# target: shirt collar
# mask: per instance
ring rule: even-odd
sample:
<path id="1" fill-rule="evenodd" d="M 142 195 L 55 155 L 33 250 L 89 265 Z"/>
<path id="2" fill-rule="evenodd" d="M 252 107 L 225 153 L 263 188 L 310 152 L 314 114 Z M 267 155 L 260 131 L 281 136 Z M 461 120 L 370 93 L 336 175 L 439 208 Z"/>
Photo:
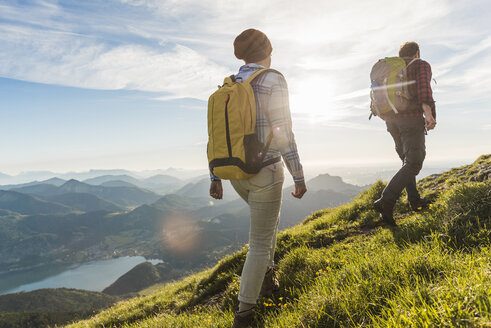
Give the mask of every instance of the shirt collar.
<path id="1" fill-rule="evenodd" d="M 257 70 L 265 68 L 264 66 L 256 64 L 257 63 L 249 63 L 240 67 L 238 74 L 235 77 L 236 80 L 239 80 L 244 81 L 253 74 Z"/>
<path id="2" fill-rule="evenodd" d="M 264 66 L 254 63 L 249 63 L 240 67 L 239 71 L 246 70 L 256 70 L 260 69 L 265 68 Z"/>

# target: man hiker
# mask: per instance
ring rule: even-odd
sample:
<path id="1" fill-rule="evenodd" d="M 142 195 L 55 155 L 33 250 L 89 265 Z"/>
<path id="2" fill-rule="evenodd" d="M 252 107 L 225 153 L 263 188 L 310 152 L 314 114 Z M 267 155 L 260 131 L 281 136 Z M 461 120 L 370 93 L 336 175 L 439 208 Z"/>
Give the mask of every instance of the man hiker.
<path id="1" fill-rule="evenodd" d="M 432 96 L 431 82 L 432 74 L 430 64 L 420 58 L 419 45 L 415 42 L 406 42 L 400 47 L 399 56 L 405 60 L 407 67 L 408 90 L 410 98 L 410 104 L 408 109 L 397 113 L 391 112 L 384 117 L 388 131 L 394 140 L 396 152 L 403 162 L 402 166 L 389 182 L 383 191 L 381 198 L 374 202 L 374 207 L 381 215 L 384 222 L 391 225 L 396 225 L 393 215 L 393 208 L 404 187 L 407 193 L 407 198 L 413 210 L 417 211 L 427 207 L 426 201 L 420 197 L 416 185 L 416 178 L 422 167 L 425 156 L 425 131 L 435 129 L 436 119 L 435 103 Z"/>
<path id="2" fill-rule="evenodd" d="M 273 290 L 278 288 L 278 282 L 274 275 L 274 255 L 284 179 L 282 158 L 293 178 L 295 184 L 293 197 L 301 198 L 307 190 L 293 132 L 287 85 L 283 76 L 277 71 L 268 70 L 259 74 L 250 81 L 255 99 L 256 109 L 255 133 L 260 142 L 269 146 L 265 152 L 263 163 L 270 164 L 261 168 L 258 173 L 250 178 L 237 180 L 231 179 L 232 186 L 250 207 L 250 220 L 249 248 L 241 276 L 239 297 L 239 308 L 235 315 L 233 328 L 255 326 L 254 318 L 256 303 L 260 295 L 270 297 Z M 232 78 L 233 82 L 246 82 L 257 70 L 270 68 L 272 48 L 270 41 L 264 33 L 255 29 L 247 29 L 237 36 L 234 42 L 234 53 L 237 58 L 246 62 Z M 210 195 L 217 200 L 223 197 L 222 181 L 211 173 Z"/>

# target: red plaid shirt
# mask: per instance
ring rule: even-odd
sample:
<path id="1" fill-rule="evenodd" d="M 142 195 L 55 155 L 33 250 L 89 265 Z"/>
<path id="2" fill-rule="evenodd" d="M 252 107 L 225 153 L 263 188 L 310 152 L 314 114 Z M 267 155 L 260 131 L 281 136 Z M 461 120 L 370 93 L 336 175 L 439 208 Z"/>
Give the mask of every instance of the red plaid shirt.
<path id="1" fill-rule="evenodd" d="M 436 118 L 435 106 L 432 94 L 431 84 L 432 74 L 430 64 L 424 60 L 418 59 L 408 66 L 407 71 L 407 75 L 408 81 L 416 81 L 416 83 L 410 84 L 408 87 L 409 94 L 413 103 L 409 109 L 396 115 L 398 117 L 411 117 L 422 116 L 423 114 L 422 104 L 425 103 L 429 105 L 432 109 L 433 116 Z M 408 64 L 411 60 L 404 58 Z"/>

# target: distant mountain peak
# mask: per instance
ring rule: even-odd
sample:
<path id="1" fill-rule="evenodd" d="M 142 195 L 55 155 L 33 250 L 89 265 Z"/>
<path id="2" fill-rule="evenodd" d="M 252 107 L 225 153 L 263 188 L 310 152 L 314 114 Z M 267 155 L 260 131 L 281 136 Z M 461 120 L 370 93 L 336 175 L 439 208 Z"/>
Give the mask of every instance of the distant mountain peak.
<path id="1" fill-rule="evenodd" d="M 62 188 L 67 186 L 80 185 L 88 185 L 86 184 L 81 182 L 75 179 L 71 179 L 67 181 L 61 186 Z"/>
<path id="2" fill-rule="evenodd" d="M 357 193 L 361 191 L 361 187 L 344 182 L 340 176 L 334 176 L 327 173 L 319 175 L 311 180 L 307 181 L 307 186 L 310 190 L 314 191 L 319 190 L 332 190 L 338 192 L 350 192 Z"/>
<path id="3" fill-rule="evenodd" d="M 70 179 L 60 186 L 60 190 L 74 192 L 84 192 L 88 190 L 91 186 L 85 183 L 79 181 L 75 179 Z"/>
<path id="4" fill-rule="evenodd" d="M 57 185 L 61 185 L 66 182 L 66 180 L 56 177 L 55 177 L 42 181 L 42 183 Z"/>

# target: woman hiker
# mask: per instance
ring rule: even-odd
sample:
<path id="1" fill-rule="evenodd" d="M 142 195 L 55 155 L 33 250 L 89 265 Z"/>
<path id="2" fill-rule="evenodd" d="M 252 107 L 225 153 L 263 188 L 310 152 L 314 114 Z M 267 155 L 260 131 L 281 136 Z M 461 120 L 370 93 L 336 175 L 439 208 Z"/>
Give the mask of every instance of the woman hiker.
<path id="1" fill-rule="evenodd" d="M 287 85 L 283 75 L 273 71 L 267 71 L 257 76 L 251 83 L 256 101 L 256 133 L 260 141 L 264 144 L 268 135 L 273 131 L 271 143 L 263 162 L 278 158 L 277 162 L 262 168 L 257 175 L 245 180 L 231 180 L 232 185 L 236 191 L 246 202 L 250 208 L 250 220 L 249 248 L 241 276 L 239 297 L 239 308 L 235 315 L 234 328 L 254 326 L 256 322 L 254 318 L 256 303 L 260 296 L 271 296 L 272 291 L 279 287 L 278 282 L 274 276 L 274 255 L 282 194 L 282 187 L 284 178 L 282 158 L 293 178 L 295 185 L 295 190 L 291 194 L 297 198 L 301 198 L 307 190 L 294 136 L 290 111 Z M 237 36 L 234 42 L 234 55 L 245 62 L 234 77 L 236 82 L 243 82 L 256 71 L 263 68 L 270 68 L 272 48 L 271 42 L 263 32 L 255 29 L 247 29 Z M 211 179 L 210 194 L 214 199 L 221 199 L 223 195 L 222 185 L 220 179 L 212 175 Z"/>

